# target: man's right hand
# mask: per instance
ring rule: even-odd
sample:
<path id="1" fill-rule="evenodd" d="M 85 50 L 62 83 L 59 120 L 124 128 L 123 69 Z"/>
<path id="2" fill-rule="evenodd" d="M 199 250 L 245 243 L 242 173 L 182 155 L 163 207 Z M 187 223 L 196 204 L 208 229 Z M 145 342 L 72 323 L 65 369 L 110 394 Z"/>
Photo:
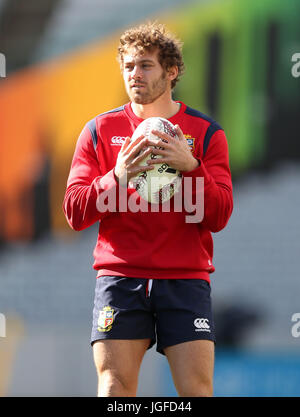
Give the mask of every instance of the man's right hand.
<path id="1" fill-rule="evenodd" d="M 116 178 L 120 184 L 127 186 L 130 179 L 140 172 L 152 170 L 155 166 L 145 164 L 145 166 L 140 166 L 139 164 L 144 158 L 150 154 L 152 150 L 150 146 L 148 146 L 148 139 L 142 135 L 133 141 L 131 141 L 130 137 L 126 137 L 125 141 L 124 141 L 117 158 L 117 161 L 114 169 L 114 173 Z"/>

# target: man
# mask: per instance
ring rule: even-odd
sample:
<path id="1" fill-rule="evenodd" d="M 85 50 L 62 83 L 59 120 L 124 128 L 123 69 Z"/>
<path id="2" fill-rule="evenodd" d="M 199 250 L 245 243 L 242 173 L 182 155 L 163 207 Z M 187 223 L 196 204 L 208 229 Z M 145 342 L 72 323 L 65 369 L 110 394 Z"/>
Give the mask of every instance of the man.
<path id="1" fill-rule="evenodd" d="M 127 30 L 120 39 L 119 59 L 126 90 L 131 101 L 122 107 L 97 116 L 85 126 L 78 140 L 68 181 L 64 204 L 64 212 L 71 227 L 79 231 L 100 220 L 98 240 L 94 253 L 97 275 L 92 335 L 91 340 L 98 377 L 98 396 L 136 396 L 139 370 L 145 352 L 157 341 L 157 350 L 167 357 L 179 396 L 211 396 L 213 392 L 214 344 L 214 327 L 211 306 L 209 274 L 215 271 L 212 263 L 213 247 L 211 232 L 218 232 L 227 224 L 233 208 L 231 178 L 226 137 L 221 127 L 211 119 L 181 102 L 172 100 L 172 91 L 184 69 L 180 42 L 166 31 L 162 25 L 148 24 Z M 192 195 L 196 195 L 195 179 L 204 177 L 204 216 L 200 223 L 186 223 L 184 211 L 134 212 L 120 210 L 118 197 L 115 209 L 100 210 L 99 196 L 118 195 L 121 186 L 129 196 L 137 192 L 128 186 L 129 181 L 136 173 L 152 169 L 157 160 L 150 158 L 150 152 L 163 156 L 159 162 L 165 162 L 182 173 L 183 179 L 190 178 L 194 181 Z M 130 138 L 138 125 L 145 119 L 154 116 L 166 118 L 176 126 L 178 140 L 156 131 L 157 141 L 141 136 L 131 142 Z M 138 165 L 148 154 L 149 160 L 142 166 Z"/>

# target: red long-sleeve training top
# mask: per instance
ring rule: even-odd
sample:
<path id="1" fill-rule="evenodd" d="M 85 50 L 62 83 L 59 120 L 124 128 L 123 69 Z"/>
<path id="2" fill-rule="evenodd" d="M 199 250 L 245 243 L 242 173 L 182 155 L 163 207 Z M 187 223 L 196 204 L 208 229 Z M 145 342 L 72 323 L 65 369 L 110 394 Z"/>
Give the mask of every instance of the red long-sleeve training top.
<path id="1" fill-rule="evenodd" d="M 233 209 L 232 184 L 229 165 L 228 146 L 224 131 L 215 121 L 181 102 L 181 106 L 177 114 L 169 119 L 173 124 L 178 124 L 183 132 L 194 155 L 199 161 L 199 167 L 192 171 L 183 173 L 183 181 L 189 176 L 193 184 L 193 198 L 199 190 L 195 186 L 196 178 L 204 178 L 204 216 L 202 221 L 187 223 L 186 219 L 187 213 L 184 209 L 179 212 L 173 210 L 166 212 L 159 211 L 133 212 L 120 209 L 119 193 L 121 187 L 115 179 L 114 170 L 117 156 L 125 137 L 131 136 L 136 128 L 143 120 L 134 114 L 130 103 L 106 113 L 97 116 L 86 124 L 79 137 L 76 147 L 67 184 L 63 207 L 69 226 L 78 231 L 84 229 L 99 221 L 99 232 L 94 254 L 95 261 L 93 267 L 98 271 L 97 276 L 110 275 L 159 279 L 203 279 L 210 281 L 209 276 L 215 269 L 212 262 L 213 254 L 213 242 L 211 232 L 218 232 L 226 226 Z M 115 207 L 107 205 L 108 210 L 99 209 L 104 201 L 114 201 L 113 196 L 117 196 Z M 128 188 L 125 192 L 129 198 L 136 191 Z"/>

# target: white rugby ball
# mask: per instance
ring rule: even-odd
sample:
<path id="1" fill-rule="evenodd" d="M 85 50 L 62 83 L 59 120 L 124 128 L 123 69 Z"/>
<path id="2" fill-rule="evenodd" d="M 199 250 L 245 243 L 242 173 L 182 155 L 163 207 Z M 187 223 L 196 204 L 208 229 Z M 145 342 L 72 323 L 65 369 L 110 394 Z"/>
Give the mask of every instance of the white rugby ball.
<path id="1" fill-rule="evenodd" d="M 143 199 L 151 203 L 163 203 L 169 200 L 178 191 L 181 184 L 182 178 L 180 171 L 172 168 L 166 162 L 161 164 L 154 164 L 154 169 L 141 172 L 135 176 L 130 180 L 129 185 L 135 189 Z M 152 133 L 152 130 L 156 130 L 167 134 L 178 139 L 174 125 L 166 119 L 159 117 L 152 117 L 146 119 L 140 123 L 134 132 L 131 140 L 134 140 L 140 136 L 143 135 L 153 141 L 161 139 Z M 147 166 L 147 160 L 161 158 L 161 155 L 156 155 L 152 154 L 146 156 L 139 164 L 141 166 Z"/>

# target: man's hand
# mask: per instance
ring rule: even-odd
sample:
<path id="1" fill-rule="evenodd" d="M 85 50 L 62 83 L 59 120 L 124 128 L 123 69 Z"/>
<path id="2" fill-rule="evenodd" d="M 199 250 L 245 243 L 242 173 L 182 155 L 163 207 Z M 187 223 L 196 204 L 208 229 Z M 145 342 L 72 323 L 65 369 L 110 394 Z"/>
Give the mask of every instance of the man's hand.
<path id="1" fill-rule="evenodd" d="M 151 132 L 160 138 L 156 142 L 148 141 L 149 145 L 157 146 L 160 148 L 154 148 L 151 152 L 155 155 L 161 155 L 161 158 L 152 159 L 147 161 L 148 164 L 158 164 L 166 163 L 173 168 L 178 170 L 182 172 L 195 170 L 199 165 L 199 163 L 197 159 L 193 157 L 189 146 L 179 126 L 177 124 L 175 127 L 178 138 L 174 138 L 164 133 L 154 130 Z"/>
<path id="2" fill-rule="evenodd" d="M 152 164 L 150 164 L 143 166 L 138 165 L 143 159 L 153 151 L 153 147 L 149 146 L 149 140 L 142 135 L 135 140 L 131 142 L 130 136 L 126 138 L 124 142 L 118 155 L 115 168 L 114 173 L 117 179 L 122 185 L 126 186 L 131 178 L 140 172 L 152 170 L 154 168 Z"/>

